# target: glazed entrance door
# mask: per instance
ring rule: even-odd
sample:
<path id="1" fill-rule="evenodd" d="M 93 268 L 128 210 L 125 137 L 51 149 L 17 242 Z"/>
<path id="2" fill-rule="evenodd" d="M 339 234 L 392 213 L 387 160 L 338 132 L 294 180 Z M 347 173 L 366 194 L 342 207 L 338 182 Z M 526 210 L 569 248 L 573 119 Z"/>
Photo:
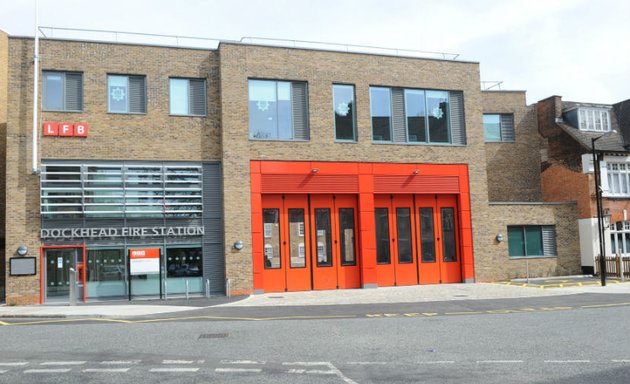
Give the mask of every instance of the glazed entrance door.
<path id="1" fill-rule="evenodd" d="M 45 278 L 45 301 L 69 301 L 70 277 L 70 267 L 77 271 L 76 277 L 77 279 L 77 297 L 81 299 L 83 291 L 81 276 L 82 270 L 76 266 L 83 263 L 79 258 L 83 255 L 78 248 L 62 248 L 52 249 L 45 249 L 45 263 L 46 267 Z"/>
<path id="2" fill-rule="evenodd" d="M 416 248 L 414 236 L 415 232 L 414 209 L 413 195 L 380 195 L 375 197 L 375 230 L 377 249 L 377 280 L 379 286 L 406 285 L 413 285 L 418 283 L 416 259 Z"/>
<path id="3" fill-rule="evenodd" d="M 456 196 L 448 195 L 416 195 L 416 216 L 420 249 L 419 276 L 421 284 L 454 283 L 461 282 L 461 263 L 459 247 L 459 236 L 457 214 L 457 203 Z"/>
<path id="4" fill-rule="evenodd" d="M 310 195 L 310 214 L 311 234 L 313 241 L 312 253 L 313 289 L 356 288 L 360 286 L 360 273 L 357 255 L 356 219 L 357 209 L 356 197 L 344 195 Z"/>
<path id="5" fill-rule="evenodd" d="M 309 242 L 307 218 L 308 209 L 307 196 L 303 195 L 274 195 L 262 197 L 263 214 L 264 264 L 264 289 L 268 292 L 298 291 L 311 289 L 310 263 L 306 253 L 309 248 Z"/>

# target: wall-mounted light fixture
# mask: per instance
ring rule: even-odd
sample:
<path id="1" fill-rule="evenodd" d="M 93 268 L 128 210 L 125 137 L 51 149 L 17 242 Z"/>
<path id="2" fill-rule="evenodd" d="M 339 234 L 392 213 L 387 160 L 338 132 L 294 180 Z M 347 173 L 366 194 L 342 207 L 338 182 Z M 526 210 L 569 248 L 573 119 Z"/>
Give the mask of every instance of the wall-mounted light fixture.
<path id="1" fill-rule="evenodd" d="M 311 172 L 314 173 L 316 173 L 320 170 L 317 168 L 312 168 Z"/>
<path id="2" fill-rule="evenodd" d="M 504 237 L 502 233 L 498 233 L 496 236 L 496 241 L 500 243 L 500 242 L 504 241 Z"/>
<path id="3" fill-rule="evenodd" d="M 244 248 L 244 244 L 242 240 L 238 240 L 233 244 L 233 248 L 240 251 L 241 250 Z"/>
<path id="4" fill-rule="evenodd" d="M 17 254 L 20 256 L 26 256 L 28 252 L 28 248 L 24 245 L 20 245 L 17 249 Z"/>

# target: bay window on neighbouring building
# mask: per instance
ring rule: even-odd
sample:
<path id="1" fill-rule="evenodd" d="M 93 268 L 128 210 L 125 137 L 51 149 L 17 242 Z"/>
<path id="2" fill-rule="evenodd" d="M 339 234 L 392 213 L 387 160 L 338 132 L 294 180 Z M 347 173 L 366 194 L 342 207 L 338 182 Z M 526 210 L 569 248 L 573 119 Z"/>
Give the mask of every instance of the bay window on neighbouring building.
<path id="1" fill-rule="evenodd" d="M 206 81 L 202 79 L 169 78 L 170 96 L 170 114 L 181 116 L 206 116 Z"/>
<path id="2" fill-rule="evenodd" d="M 370 94 L 372 125 L 372 139 L 376 142 L 446 144 L 462 145 L 466 144 L 463 105 L 463 93 L 458 91 L 448 91 L 376 87 L 370 87 Z"/>
<path id="3" fill-rule="evenodd" d="M 42 106 L 43 110 L 49 111 L 79 112 L 83 110 L 83 90 L 82 73 L 70 72 L 43 71 L 43 83 Z"/>
<path id="4" fill-rule="evenodd" d="M 555 226 L 547 225 L 520 225 L 516 226 L 508 226 L 508 242 L 509 256 L 517 258 L 520 257 L 549 257 L 557 255 L 556 246 L 556 239 Z"/>
<path id="5" fill-rule="evenodd" d="M 608 190 L 606 195 L 621 196 L 630 196 L 630 164 L 624 163 L 607 162 L 606 167 L 608 186 Z"/>
<path id="6" fill-rule="evenodd" d="M 485 142 L 515 142 L 514 123 L 514 119 L 512 114 L 483 114 L 484 136 Z"/>
<path id="7" fill-rule="evenodd" d="M 259 140 L 309 140 L 308 114 L 307 87 L 306 82 L 275 81 L 269 80 L 249 80 L 249 125 L 250 139 Z"/>

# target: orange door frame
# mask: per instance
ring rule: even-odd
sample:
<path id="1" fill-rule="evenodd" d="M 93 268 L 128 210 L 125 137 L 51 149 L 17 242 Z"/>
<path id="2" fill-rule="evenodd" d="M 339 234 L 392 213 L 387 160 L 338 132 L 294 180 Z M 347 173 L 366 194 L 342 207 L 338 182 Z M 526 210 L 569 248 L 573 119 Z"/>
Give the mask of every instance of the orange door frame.
<path id="1" fill-rule="evenodd" d="M 77 273 L 81 272 L 81 279 L 83 282 L 83 302 L 86 302 L 87 297 L 86 296 L 87 292 L 86 283 L 86 264 L 87 266 L 86 257 L 86 249 L 85 245 L 81 244 L 82 245 L 70 245 L 48 246 L 40 246 L 40 304 L 43 304 L 45 299 L 44 294 L 45 289 L 44 274 L 44 254 L 46 250 L 51 249 L 68 249 L 72 248 L 77 249 L 81 249 L 83 256 L 83 263 L 77 263 Z"/>

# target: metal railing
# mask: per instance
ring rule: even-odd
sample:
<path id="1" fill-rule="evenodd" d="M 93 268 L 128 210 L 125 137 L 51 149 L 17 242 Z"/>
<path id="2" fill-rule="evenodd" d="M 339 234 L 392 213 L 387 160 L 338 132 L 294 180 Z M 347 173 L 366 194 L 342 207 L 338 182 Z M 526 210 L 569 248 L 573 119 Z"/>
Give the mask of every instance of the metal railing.
<path id="1" fill-rule="evenodd" d="M 497 90 L 501 90 L 501 86 L 503 82 L 504 81 L 480 81 L 482 90 L 492 90 L 490 89 L 496 88 Z"/>
<path id="2" fill-rule="evenodd" d="M 269 38 L 249 36 L 236 40 L 173 35 L 89 29 L 53 27 L 49 26 L 38 26 L 39 33 L 45 38 L 68 40 L 80 40 L 106 42 L 170 46 L 186 48 L 216 49 L 221 42 L 229 43 L 308 49 L 352 53 L 357 53 L 416 58 L 429 58 L 455 61 L 460 55 L 456 53 L 440 52 L 373 46 L 300 40 Z"/>

